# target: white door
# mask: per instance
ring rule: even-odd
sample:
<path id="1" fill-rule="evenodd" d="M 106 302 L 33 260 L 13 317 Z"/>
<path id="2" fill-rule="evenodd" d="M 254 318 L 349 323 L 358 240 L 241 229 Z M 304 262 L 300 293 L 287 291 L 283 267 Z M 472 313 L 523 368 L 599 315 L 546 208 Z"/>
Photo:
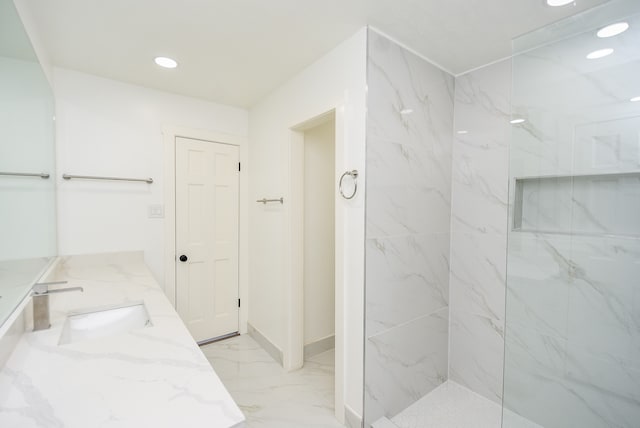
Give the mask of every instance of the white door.
<path id="1" fill-rule="evenodd" d="M 239 202 L 239 151 L 237 146 L 176 137 L 176 309 L 195 340 L 199 342 L 237 332 L 239 323 L 238 276 Z"/>

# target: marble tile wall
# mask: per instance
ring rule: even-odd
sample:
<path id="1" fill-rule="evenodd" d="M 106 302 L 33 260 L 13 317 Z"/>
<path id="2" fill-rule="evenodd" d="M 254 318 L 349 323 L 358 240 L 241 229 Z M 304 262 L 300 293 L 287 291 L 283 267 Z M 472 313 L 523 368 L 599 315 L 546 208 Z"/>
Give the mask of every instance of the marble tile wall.
<path id="1" fill-rule="evenodd" d="M 532 236 L 520 236 L 510 239 L 507 311 L 507 332 L 505 370 L 504 403 L 507 408 L 547 428 L 574 426 L 593 428 L 606 426 L 630 428 L 636 426 L 640 416 L 640 369 L 638 347 L 640 340 L 640 303 L 637 281 L 640 271 L 640 240 L 623 237 L 567 236 L 551 234 L 537 234 Z M 505 428 L 514 427 L 505 421 Z"/>
<path id="2" fill-rule="evenodd" d="M 501 404 L 504 342 L 504 321 L 507 240 L 509 143 L 511 135 L 510 115 L 511 61 L 506 60 L 466 74 L 456 78 L 453 152 L 450 293 L 450 351 L 449 378 L 497 403 Z"/>
<path id="3" fill-rule="evenodd" d="M 365 428 L 383 416 L 392 417 L 445 381 L 448 375 L 449 280 L 451 167 L 454 77 L 374 31 L 370 30 L 368 42 L 368 82 L 366 218 Z"/>

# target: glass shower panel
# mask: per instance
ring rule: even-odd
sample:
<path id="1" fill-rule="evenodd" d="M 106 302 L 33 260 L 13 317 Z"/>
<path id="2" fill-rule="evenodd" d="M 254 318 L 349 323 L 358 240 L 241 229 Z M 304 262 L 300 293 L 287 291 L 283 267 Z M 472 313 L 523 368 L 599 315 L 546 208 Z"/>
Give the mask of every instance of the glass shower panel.
<path id="1" fill-rule="evenodd" d="M 640 94 L 640 3 L 634 0 L 614 1 L 514 40 L 512 104 L 515 119 L 525 119 L 513 126 L 510 154 L 510 205 L 507 280 L 503 427 L 587 428 L 638 427 L 640 422 L 640 211 L 640 103 L 631 100 Z M 596 35 L 604 26 L 623 21 L 630 27 L 617 36 L 602 38 Z M 610 48 L 614 52 L 597 59 L 586 58 L 593 52 L 608 53 Z"/>

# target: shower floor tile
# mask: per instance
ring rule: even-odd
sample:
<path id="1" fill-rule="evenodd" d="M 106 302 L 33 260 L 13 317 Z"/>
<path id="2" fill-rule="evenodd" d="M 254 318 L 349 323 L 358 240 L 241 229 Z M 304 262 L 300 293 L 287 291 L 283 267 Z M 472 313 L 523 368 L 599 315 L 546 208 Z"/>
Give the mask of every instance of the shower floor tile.
<path id="1" fill-rule="evenodd" d="M 450 380 L 441 385 L 390 420 L 399 428 L 500 428 L 502 416 L 501 406 Z M 509 415 L 509 428 L 543 428 L 513 414 Z"/>
<path id="2" fill-rule="evenodd" d="M 334 354 L 333 350 L 317 355 L 306 360 L 303 368 L 292 372 L 287 372 L 277 363 L 248 335 L 243 335 L 204 346 L 201 348 L 207 358 L 227 389 L 247 418 L 246 428 L 325 428 L 342 427 L 334 417 Z"/>

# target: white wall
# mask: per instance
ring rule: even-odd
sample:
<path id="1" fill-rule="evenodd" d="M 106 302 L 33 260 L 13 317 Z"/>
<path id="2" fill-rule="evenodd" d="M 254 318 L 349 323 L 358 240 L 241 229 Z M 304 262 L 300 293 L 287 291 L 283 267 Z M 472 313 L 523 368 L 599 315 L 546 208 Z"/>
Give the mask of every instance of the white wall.
<path id="1" fill-rule="evenodd" d="M 335 185 L 333 181 L 335 152 L 335 119 L 307 130 L 304 134 L 304 345 L 310 344 L 333 335 L 335 330 Z"/>
<path id="2" fill-rule="evenodd" d="M 60 254 L 81 254 L 101 252 L 144 250 L 146 262 L 157 280 L 163 284 L 164 219 L 148 219 L 148 205 L 163 204 L 163 127 L 176 127 L 214 131 L 246 137 L 248 128 L 248 114 L 245 110 L 149 89 L 55 67 L 54 73 L 57 119 L 58 246 Z M 89 175 L 132 177 L 153 177 L 154 184 L 121 182 L 61 180 L 62 173 Z M 247 147 L 242 147 L 240 159 L 246 158 Z"/>
<path id="3" fill-rule="evenodd" d="M 288 263 L 291 247 L 287 239 L 290 207 L 287 203 L 291 180 L 300 178 L 290 176 L 288 161 L 292 132 L 290 128 L 337 107 L 343 106 L 345 121 L 344 131 L 345 147 L 336 147 L 336 171 L 358 169 L 364 181 L 365 157 L 366 31 L 363 29 L 296 76 L 251 109 L 249 136 L 251 143 L 250 163 L 251 169 L 249 200 L 285 196 L 285 205 L 265 205 L 253 203 L 249 210 L 250 262 L 249 273 L 251 304 L 249 322 L 274 344 L 283 350 L 287 343 L 287 290 L 291 282 Z M 345 350 L 345 403 L 354 411 L 360 414 L 362 409 L 363 341 L 364 199 L 362 192 L 351 201 L 341 200 L 337 209 L 344 219 L 345 242 L 335 244 L 344 248 L 344 272 L 345 290 L 344 294 Z"/>

